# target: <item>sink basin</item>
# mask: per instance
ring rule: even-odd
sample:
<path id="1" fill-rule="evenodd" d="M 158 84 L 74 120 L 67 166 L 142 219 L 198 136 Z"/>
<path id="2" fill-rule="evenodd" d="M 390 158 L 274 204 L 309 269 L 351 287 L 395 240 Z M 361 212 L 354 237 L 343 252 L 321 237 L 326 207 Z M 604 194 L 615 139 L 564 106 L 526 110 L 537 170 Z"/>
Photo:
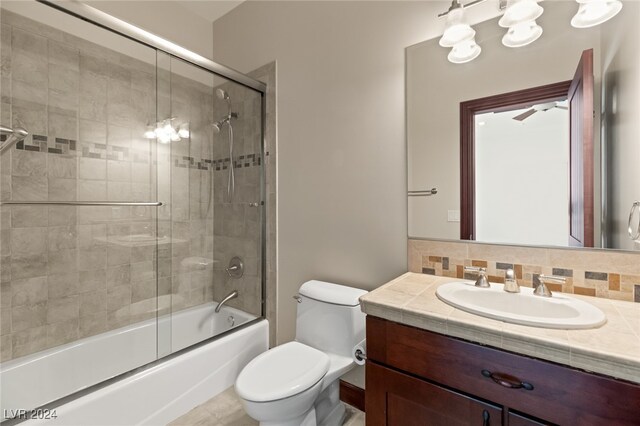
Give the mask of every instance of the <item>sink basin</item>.
<path id="1" fill-rule="evenodd" d="M 551 298 L 547 298 L 533 295 L 533 288 L 521 287 L 521 293 L 508 293 L 504 291 L 502 284 L 491 284 L 491 288 L 479 288 L 468 282 L 458 281 L 444 284 L 437 288 L 436 293 L 438 298 L 450 305 L 470 313 L 506 322 L 537 327 L 560 329 L 583 329 L 596 328 L 606 323 L 606 317 L 600 309 L 584 301 L 562 294 L 554 293 Z"/>

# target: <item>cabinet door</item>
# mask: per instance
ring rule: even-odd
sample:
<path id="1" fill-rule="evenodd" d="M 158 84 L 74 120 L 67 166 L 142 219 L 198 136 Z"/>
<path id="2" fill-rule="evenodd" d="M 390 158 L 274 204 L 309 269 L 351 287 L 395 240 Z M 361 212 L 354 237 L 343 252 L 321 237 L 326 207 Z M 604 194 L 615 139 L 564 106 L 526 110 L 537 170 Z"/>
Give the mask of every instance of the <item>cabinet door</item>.
<path id="1" fill-rule="evenodd" d="M 366 369 L 366 426 L 448 426 L 479 425 L 494 426 L 501 425 L 502 409 L 436 385 L 381 366 L 372 362 L 367 362 Z"/>
<path id="2" fill-rule="evenodd" d="M 527 416 L 511 412 L 508 412 L 508 426 L 548 426 L 552 424 L 532 419 Z"/>

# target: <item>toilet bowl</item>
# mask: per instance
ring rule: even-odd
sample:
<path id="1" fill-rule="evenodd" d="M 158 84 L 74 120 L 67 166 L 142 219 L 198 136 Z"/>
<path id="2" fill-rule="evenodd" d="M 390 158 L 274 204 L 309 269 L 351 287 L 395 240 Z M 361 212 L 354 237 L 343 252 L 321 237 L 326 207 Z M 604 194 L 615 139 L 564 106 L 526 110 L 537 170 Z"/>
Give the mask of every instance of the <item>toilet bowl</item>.
<path id="1" fill-rule="evenodd" d="M 261 426 L 336 426 L 342 423 L 345 413 L 344 405 L 339 400 L 339 377 L 355 366 L 351 356 L 351 349 L 364 338 L 365 316 L 360 310 L 359 299 L 367 291 L 320 281 L 309 281 L 301 286 L 297 305 L 296 339 L 263 353 L 251 361 L 242 371 L 236 381 L 235 388 L 248 415 L 259 421 Z"/>

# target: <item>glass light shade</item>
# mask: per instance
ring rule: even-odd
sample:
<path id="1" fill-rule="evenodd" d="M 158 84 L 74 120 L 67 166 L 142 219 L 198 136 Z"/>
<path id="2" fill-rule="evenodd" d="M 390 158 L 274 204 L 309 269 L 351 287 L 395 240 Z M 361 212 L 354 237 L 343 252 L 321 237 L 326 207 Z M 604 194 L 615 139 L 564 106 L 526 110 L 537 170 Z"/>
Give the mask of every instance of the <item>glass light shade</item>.
<path id="1" fill-rule="evenodd" d="M 156 136 L 153 126 L 147 126 L 147 129 L 144 134 L 144 138 L 149 139 L 154 139 Z"/>
<path id="2" fill-rule="evenodd" d="M 187 125 L 181 125 L 180 128 L 178 132 L 178 135 L 182 138 L 189 138 L 190 134 L 189 130 Z"/>
<path id="3" fill-rule="evenodd" d="M 571 26 L 578 28 L 586 28 L 598 25 L 610 19 L 619 13 L 622 8 L 622 2 L 618 0 L 577 0 L 580 5 L 578 11 L 571 21 Z"/>
<path id="4" fill-rule="evenodd" d="M 502 38 L 502 42 L 505 46 L 515 48 L 527 45 L 538 39 L 543 34 L 543 29 L 534 21 L 525 22 L 512 26 Z"/>
<path id="5" fill-rule="evenodd" d="M 535 20 L 542 15 L 544 9 L 538 4 L 536 0 L 508 0 L 506 11 L 499 21 L 499 26 L 506 28 L 512 27 L 518 24 Z"/>
<path id="6" fill-rule="evenodd" d="M 481 53 L 481 49 L 479 45 L 477 45 L 474 39 L 463 41 L 454 46 L 451 51 L 448 55 L 448 60 L 453 63 L 458 64 L 469 62 L 478 57 Z"/>
<path id="7" fill-rule="evenodd" d="M 445 30 L 439 42 L 440 46 L 445 47 L 452 47 L 466 40 L 474 39 L 475 34 L 475 30 L 466 23 L 464 8 L 452 9 L 447 15 L 446 20 Z"/>
<path id="8" fill-rule="evenodd" d="M 162 133 L 158 135 L 158 140 L 160 143 L 167 144 L 171 141 L 171 139 L 170 135 L 163 132 L 160 132 Z"/>

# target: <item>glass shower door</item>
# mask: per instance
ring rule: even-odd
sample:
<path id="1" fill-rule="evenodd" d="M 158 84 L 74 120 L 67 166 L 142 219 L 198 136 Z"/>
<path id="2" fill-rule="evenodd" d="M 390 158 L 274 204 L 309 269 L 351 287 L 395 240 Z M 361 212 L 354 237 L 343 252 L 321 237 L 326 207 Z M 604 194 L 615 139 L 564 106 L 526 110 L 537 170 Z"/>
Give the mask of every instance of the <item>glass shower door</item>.
<path id="1" fill-rule="evenodd" d="M 159 116 L 169 118 L 177 132 L 183 131 L 183 137 L 170 143 L 171 208 L 170 223 L 160 224 L 172 235 L 171 254 L 171 331 L 162 334 L 171 337 L 170 346 L 162 345 L 161 353 L 174 352 L 232 329 L 262 315 L 262 153 L 262 94 L 173 57 L 166 57 L 161 68 L 170 81 L 159 81 Z M 216 309 L 222 300 L 226 301 L 216 313 Z"/>
<path id="2" fill-rule="evenodd" d="M 2 65 L 0 125 L 14 128 L 23 127 L 30 135 L 1 154 L 0 171 L 0 266 L 1 270 L 0 403 L 3 409 L 31 409 L 157 360 L 157 277 L 159 242 L 157 235 L 158 200 L 156 173 L 157 159 L 156 140 L 143 137 L 149 123 L 156 122 L 156 51 L 36 2 L 2 2 L 0 32 Z"/>

